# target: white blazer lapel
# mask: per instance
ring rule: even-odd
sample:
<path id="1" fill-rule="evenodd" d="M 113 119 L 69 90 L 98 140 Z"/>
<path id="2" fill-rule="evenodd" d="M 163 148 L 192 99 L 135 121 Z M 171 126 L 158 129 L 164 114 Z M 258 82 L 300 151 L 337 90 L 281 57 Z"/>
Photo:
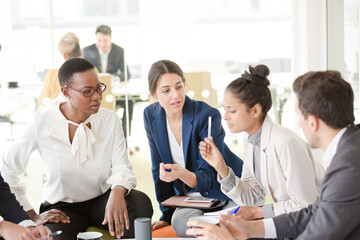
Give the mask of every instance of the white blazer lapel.
<path id="1" fill-rule="evenodd" d="M 272 119 L 268 116 L 266 116 L 262 126 L 261 141 L 260 150 L 261 148 L 260 157 L 260 167 L 261 179 L 263 187 L 265 191 L 268 195 L 272 195 L 270 191 L 268 177 L 270 177 L 267 171 L 268 167 L 269 162 L 267 153 L 266 153 L 270 140 L 271 136 L 271 132 L 273 124 Z"/>
<path id="2" fill-rule="evenodd" d="M 245 144 L 245 164 L 249 165 L 248 166 L 248 168 L 253 176 L 256 176 L 254 175 L 253 158 L 253 146 L 252 144 L 248 142 L 248 135 L 246 135 L 244 140 Z"/>

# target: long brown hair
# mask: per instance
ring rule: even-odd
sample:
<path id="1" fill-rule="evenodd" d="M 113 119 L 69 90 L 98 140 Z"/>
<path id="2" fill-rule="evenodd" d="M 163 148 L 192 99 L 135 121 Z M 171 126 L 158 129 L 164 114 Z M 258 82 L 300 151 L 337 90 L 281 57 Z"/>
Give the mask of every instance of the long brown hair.
<path id="1" fill-rule="evenodd" d="M 161 60 L 152 64 L 148 74 L 148 79 L 149 91 L 151 95 L 155 93 L 158 81 L 161 76 L 166 73 L 174 73 L 180 76 L 183 82 L 185 83 L 185 79 L 184 74 L 182 70 L 179 66 L 179 65 L 172 61 L 168 60 Z"/>

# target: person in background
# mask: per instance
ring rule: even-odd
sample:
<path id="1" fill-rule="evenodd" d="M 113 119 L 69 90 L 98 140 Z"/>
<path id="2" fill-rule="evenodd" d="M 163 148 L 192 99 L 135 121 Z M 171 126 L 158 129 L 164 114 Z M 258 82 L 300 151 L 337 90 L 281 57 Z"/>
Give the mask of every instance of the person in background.
<path id="1" fill-rule="evenodd" d="M 293 84 L 293 90 L 296 95 L 296 111 L 299 116 L 299 125 L 312 148 L 321 148 L 324 153 L 323 161 L 327 168 L 326 174 L 323 179 L 319 197 L 316 202 L 296 212 L 280 215 L 270 219 L 247 221 L 238 216 L 222 216 L 220 227 L 191 220 L 188 225 L 201 228 L 188 230 L 188 234 L 195 234 L 204 240 L 218 239 L 220 235 L 225 240 L 236 239 L 261 238 L 321 239 L 360 239 L 360 192 L 358 187 L 360 180 L 360 163 L 359 159 L 360 153 L 360 125 L 354 125 L 354 95 L 350 84 L 343 79 L 338 71 L 328 71 L 320 72 L 309 72 L 297 78 Z M 227 220 L 226 229 L 223 225 Z"/>
<path id="2" fill-rule="evenodd" d="M 237 214 L 247 220 L 263 218 L 270 218 L 285 213 L 296 211 L 315 202 L 318 196 L 320 184 L 325 170 L 319 161 L 315 161 L 307 144 L 294 133 L 288 129 L 272 122 L 271 118 L 267 114 L 271 107 L 272 103 L 268 77 L 270 71 L 266 65 L 259 65 L 255 67 L 249 66 L 249 71 L 245 71 L 239 78 L 230 83 L 227 87 L 224 95 L 223 104 L 225 110 L 224 119 L 232 133 L 246 132 L 244 144 L 244 170 L 241 178 L 235 176 L 232 169 L 225 164 L 226 157 L 223 157 L 210 138 L 200 143 L 200 152 L 202 156 L 218 173 L 218 179 L 221 184 L 221 190 L 241 207 Z M 266 193 L 273 199 L 273 203 L 264 205 Z"/>
<path id="3" fill-rule="evenodd" d="M 176 208 L 166 207 L 161 204 L 164 200 L 176 195 L 186 195 L 191 192 L 198 192 L 205 197 L 229 200 L 220 190 L 220 187 L 216 180 L 215 171 L 199 154 L 198 143 L 208 135 L 208 116 L 212 117 L 211 133 L 215 144 L 226 158 L 226 162 L 233 168 L 236 175 L 241 177 L 243 161 L 232 153 L 224 142 L 225 133 L 222 127 L 220 111 L 203 102 L 192 100 L 185 95 L 185 80 L 183 72 L 176 63 L 168 60 L 161 60 L 153 63 L 148 73 L 149 90 L 151 95 L 157 102 L 150 105 L 144 111 L 144 123 L 150 147 L 152 164 L 152 173 L 155 185 L 156 194 L 162 214 L 160 221 L 153 222 L 153 230 L 171 224 L 178 237 L 186 236 L 186 221 L 193 216 L 202 215 L 203 211 L 191 208 Z"/>
<path id="4" fill-rule="evenodd" d="M 26 129 L 23 136 L 15 142 L 3 157 L 2 173 L 17 198 L 34 222 L 38 224 L 45 224 L 53 231 L 62 230 L 62 234 L 55 239 L 76 239 L 77 233 L 86 231 L 88 226 L 95 226 L 110 230 L 111 236 L 130 238 L 134 238 L 134 219 L 141 217 L 152 217 L 153 211 L 150 199 L 143 193 L 134 189 L 136 185 L 136 180 L 126 153 L 126 146 L 120 120 L 115 112 L 104 108 L 100 108 L 103 93 L 107 86 L 100 82 L 94 67 L 90 62 L 81 58 L 74 58 L 65 62 L 59 70 L 59 78 L 61 90 L 67 101 L 59 104 L 42 112 L 37 113 Z M 43 160 L 47 179 L 44 185 L 45 202 L 40 205 L 40 214 L 37 214 L 27 199 L 25 185 L 19 180 L 19 175 L 24 172 L 30 155 L 34 150 L 38 150 Z"/>
<path id="5" fill-rule="evenodd" d="M 101 25 L 97 27 L 95 32 L 96 36 L 96 43 L 86 47 L 83 50 L 83 57 L 90 62 L 102 73 L 109 73 L 113 75 L 118 77 L 120 81 L 124 81 L 125 77 L 124 49 L 112 42 L 112 31 L 110 27 L 106 25 Z M 125 100 L 117 100 L 115 105 L 118 105 L 125 110 L 122 119 L 122 126 L 126 136 L 126 107 Z M 131 131 L 131 124 L 132 118 L 134 101 L 129 99 L 128 104 L 129 109 L 128 113 L 129 117 L 129 136 Z M 126 65 L 127 79 L 130 79 L 130 73 Z"/>
<path id="6" fill-rule="evenodd" d="M 55 68 L 48 71 L 45 76 L 43 88 L 38 99 L 40 106 L 50 106 L 58 103 L 57 102 L 56 99 L 59 99 L 61 101 L 59 96 L 61 96 L 61 88 L 59 83 L 58 74 L 59 69 Z M 58 45 L 58 49 L 64 61 L 74 58 L 81 57 L 81 50 L 78 37 L 72 32 L 68 32 L 61 38 Z M 52 101 L 55 104 L 51 104 Z"/>
<path id="7" fill-rule="evenodd" d="M 14 196 L 11 192 L 8 184 L 4 180 L 0 172 L 0 215 L 4 220 L 0 222 L 0 239 L 7 239 L 11 240 L 20 239 L 28 239 L 35 240 L 39 238 L 47 235 L 52 232 L 46 227 L 42 225 L 38 226 L 32 221 L 28 215 L 23 209 Z"/>

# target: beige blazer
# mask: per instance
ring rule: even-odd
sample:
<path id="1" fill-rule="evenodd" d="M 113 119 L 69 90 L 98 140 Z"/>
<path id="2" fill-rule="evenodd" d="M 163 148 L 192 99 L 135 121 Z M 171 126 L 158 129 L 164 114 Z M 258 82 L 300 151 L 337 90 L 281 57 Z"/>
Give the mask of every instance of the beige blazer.
<path id="1" fill-rule="evenodd" d="M 265 197 L 265 193 L 272 197 L 273 201 L 273 208 L 275 215 L 296 211 L 315 202 L 319 194 L 320 183 L 325 171 L 320 161 L 314 160 L 308 145 L 294 133 L 288 129 L 272 122 L 271 118 L 267 116 L 262 124 L 260 163 L 261 181 L 262 187 L 257 181 L 254 175 L 253 160 L 253 145 L 247 142 L 248 136 L 245 137 L 244 142 L 245 155 L 244 160 L 244 165 L 241 179 L 237 177 L 235 181 L 236 186 L 228 192 L 221 186 L 222 191 L 239 205 L 259 206 L 264 204 Z"/>

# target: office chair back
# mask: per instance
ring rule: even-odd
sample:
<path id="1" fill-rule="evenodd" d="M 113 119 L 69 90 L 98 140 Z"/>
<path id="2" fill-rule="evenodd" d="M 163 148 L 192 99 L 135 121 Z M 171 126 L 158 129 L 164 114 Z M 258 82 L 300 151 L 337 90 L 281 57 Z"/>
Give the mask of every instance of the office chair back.
<path id="1" fill-rule="evenodd" d="M 217 91 L 212 87 L 211 82 L 211 76 L 210 72 L 187 72 L 189 73 L 184 73 L 184 74 L 186 81 L 185 83 L 186 87 L 186 94 L 192 99 L 205 102 L 211 106 L 217 108 L 218 106 Z"/>
<path id="2" fill-rule="evenodd" d="M 106 85 L 106 90 L 103 92 L 102 97 L 101 107 L 106 108 L 111 110 L 115 110 L 116 98 L 114 94 L 112 94 L 111 87 L 111 80 L 112 76 L 110 74 L 104 73 L 99 73 L 99 80 Z"/>

